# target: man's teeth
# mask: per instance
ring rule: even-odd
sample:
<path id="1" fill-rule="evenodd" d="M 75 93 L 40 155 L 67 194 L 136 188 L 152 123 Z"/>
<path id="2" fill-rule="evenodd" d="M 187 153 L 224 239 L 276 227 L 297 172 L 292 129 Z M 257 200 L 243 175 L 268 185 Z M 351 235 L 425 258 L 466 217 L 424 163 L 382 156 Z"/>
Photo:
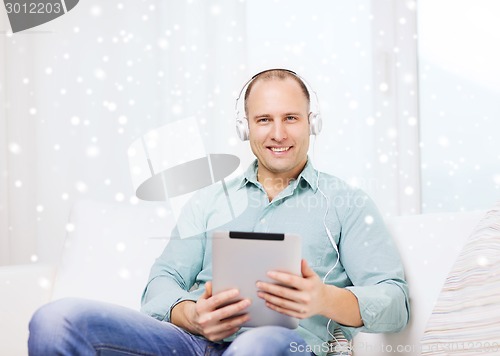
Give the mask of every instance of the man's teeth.
<path id="1" fill-rule="evenodd" d="M 286 151 L 291 147 L 271 147 L 271 150 L 274 152 L 282 152 Z"/>

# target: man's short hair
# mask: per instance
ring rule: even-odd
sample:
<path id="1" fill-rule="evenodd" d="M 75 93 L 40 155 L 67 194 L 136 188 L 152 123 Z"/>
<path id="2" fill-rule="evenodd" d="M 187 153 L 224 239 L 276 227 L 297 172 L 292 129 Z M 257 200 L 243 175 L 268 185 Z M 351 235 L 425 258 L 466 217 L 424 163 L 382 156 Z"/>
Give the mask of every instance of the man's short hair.
<path id="1" fill-rule="evenodd" d="M 296 82 L 300 85 L 301 89 L 305 96 L 309 106 L 310 104 L 310 95 L 306 85 L 298 75 L 291 71 L 286 69 L 271 69 L 259 73 L 254 76 L 248 86 L 245 92 L 244 101 L 244 106 L 246 115 L 248 112 L 247 101 L 252 88 L 255 83 L 262 80 L 267 81 L 276 79 L 283 80 L 290 78 Z"/>

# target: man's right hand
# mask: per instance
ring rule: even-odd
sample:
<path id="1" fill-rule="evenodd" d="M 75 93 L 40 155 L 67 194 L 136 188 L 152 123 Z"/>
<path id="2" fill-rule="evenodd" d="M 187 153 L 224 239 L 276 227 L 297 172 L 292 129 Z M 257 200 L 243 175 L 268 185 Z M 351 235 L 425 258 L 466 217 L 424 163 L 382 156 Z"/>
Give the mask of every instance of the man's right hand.
<path id="1" fill-rule="evenodd" d="M 233 289 L 225 291 L 212 295 L 212 285 L 210 281 L 205 284 L 205 290 L 203 294 L 196 303 L 192 301 L 185 301 L 178 304 L 172 309 L 171 316 L 171 322 L 176 325 L 185 329 L 191 333 L 201 335 L 211 341 L 219 341 L 233 334 L 239 330 L 242 324 L 249 320 L 248 313 L 241 314 L 251 303 L 250 299 L 245 299 L 225 305 L 239 296 L 238 289 Z"/>

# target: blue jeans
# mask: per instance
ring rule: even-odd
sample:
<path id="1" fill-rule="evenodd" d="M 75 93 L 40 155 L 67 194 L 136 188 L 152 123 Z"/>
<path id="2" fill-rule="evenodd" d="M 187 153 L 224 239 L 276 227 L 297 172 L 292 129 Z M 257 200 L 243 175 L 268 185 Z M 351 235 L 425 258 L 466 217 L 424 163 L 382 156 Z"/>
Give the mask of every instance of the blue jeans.
<path id="1" fill-rule="evenodd" d="M 163 322 L 136 311 L 123 307 L 105 303 L 81 299 L 67 298 L 50 303 L 40 308 L 33 316 L 29 326 L 30 334 L 28 342 L 29 355 L 100 355 L 104 356 L 143 355 L 223 355 L 227 356 L 234 355 L 240 356 L 249 355 L 307 355 L 291 349 L 290 344 L 305 345 L 299 349 L 305 350 L 307 344 L 295 331 L 280 327 L 271 326 L 255 328 L 241 334 L 232 343 L 226 342 L 216 343 L 189 333 L 169 322 Z"/>

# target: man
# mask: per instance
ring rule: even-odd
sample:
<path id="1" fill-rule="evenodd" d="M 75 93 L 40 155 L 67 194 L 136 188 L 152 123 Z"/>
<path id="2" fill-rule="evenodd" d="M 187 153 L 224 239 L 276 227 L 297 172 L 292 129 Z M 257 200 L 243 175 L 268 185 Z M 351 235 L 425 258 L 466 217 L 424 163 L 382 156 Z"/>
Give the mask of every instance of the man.
<path id="1" fill-rule="evenodd" d="M 211 227 L 217 212 L 217 202 L 223 197 L 222 188 L 210 187 L 199 194 L 187 207 L 166 249 L 154 264 L 143 297 L 142 311 L 151 318 L 121 308 L 81 301 L 67 300 L 44 307 L 34 317 L 30 326 L 30 354 L 53 352 L 91 354 L 97 350 L 104 354 L 174 354 L 275 355 L 326 354 L 332 333 L 336 328 L 349 340 L 360 330 L 371 332 L 394 332 L 403 329 L 409 318 L 408 291 L 398 254 L 374 204 L 363 192 L 349 187 L 339 179 L 316 171 L 307 157 L 310 133 L 310 93 L 300 77 L 290 71 L 278 69 L 261 72 L 250 81 L 245 93 L 245 112 L 249 141 L 256 160 L 242 176 L 227 183 L 229 195 L 244 194 L 248 201 L 236 218 L 217 228 L 225 230 L 298 233 L 303 239 L 302 277 L 273 271 L 268 275 L 280 284 L 258 283 L 259 295 L 270 309 L 301 319 L 299 329 L 293 330 L 278 327 L 240 328 L 249 317 L 244 312 L 251 302 L 246 299 L 225 305 L 239 294 L 236 289 L 212 294 L 211 277 Z M 200 228 L 201 233 L 182 239 L 179 228 L 183 224 Z M 51 319 L 59 320 L 57 330 L 48 332 L 42 328 Z M 54 340 L 51 349 L 41 349 L 44 339 Z"/>

